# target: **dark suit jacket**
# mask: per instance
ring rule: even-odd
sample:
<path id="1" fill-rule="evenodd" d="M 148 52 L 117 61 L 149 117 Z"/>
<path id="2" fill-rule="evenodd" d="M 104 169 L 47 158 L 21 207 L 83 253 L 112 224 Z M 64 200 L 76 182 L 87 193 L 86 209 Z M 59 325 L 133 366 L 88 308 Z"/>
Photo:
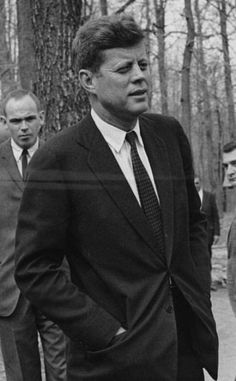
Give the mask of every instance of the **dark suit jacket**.
<path id="1" fill-rule="evenodd" d="M 212 245 L 213 241 L 214 235 L 220 235 L 220 228 L 218 211 L 216 201 L 215 195 L 212 193 L 203 190 L 203 196 L 201 210 L 205 213 L 207 222 L 208 243 Z"/>
<path id="2" fill-rule="evenodd" d="M 17 217 L 21 199 L 23 194 L 24 184 L 12 151 L 10 138 L 0 145 L 0 316 L 8 316 L 12 314 L 15 309 L 19 297 L 20 291 L 16 284 L 14 277 L 15 259 L 14 260 L 15 242 L 15 236 L 17 221 Z"/>
<path id="3" fill-rule="evenodd" d="M 0 145 L 0 316 L 7 316 L 11 315 L 15 308 L 19 297 L 20 291 L 16 284 L 14 277 L 14 270 L 15 262 L 14 258 L 15 240 L 15 235 L 18 211 L 23 191 L 24 185 L 13 154 L 11 146 L 10 139 L 9 139 Z"/>
<path id="4" fill-rule="evenodd" d="M 77 127 L 68 129 L 48 142 L 31 161 L 29 179 L 23 196 L 16 241 L 16 279 L 21 289 L 45 314 L 58 323 L 71 340 L 70 347 L 71 357 L 68 364 L 68 380 L 172 381 L 176 378 L 177 336 L 169 280 L 171 276 L 193 309 L 192 331 L 194 347 L 203 366 L 215 377 L 217 373 L 217 338 L 210 300 L 210 264 L 206 242 L 205 220 L 200 211 L 200 203 L 194 184 L 190 147 L 180 125 L 173 119 L 150 114 L 140 116 L 141 133 L 157 186 L 164 219 L 166 254 L 165 259 L 161 254 L 143 213 L 110 149 L 89 115 Z M 69 260 L 72 282 L 68 282 L 58 268 L 65 254 Z M 128 331 L 111 344 L 111 340 L 121 325 Z"/>

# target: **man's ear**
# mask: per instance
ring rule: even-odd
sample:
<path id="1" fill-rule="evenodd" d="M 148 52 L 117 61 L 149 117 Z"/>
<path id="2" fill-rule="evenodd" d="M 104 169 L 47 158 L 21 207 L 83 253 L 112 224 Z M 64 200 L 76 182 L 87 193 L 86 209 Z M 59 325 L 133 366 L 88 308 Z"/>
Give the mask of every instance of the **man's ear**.
<path id="1" fill-rule="evenodd" d="M 89 70 L 83 69 L 79 71 L 79 76 L 80 82 L 82 86 L 87 92 L 91 94 L 95 94 L 94 79 L 94 74 Z"/>
<path id="2" fill-rule="evenodd" d="M 43 110 L 42 109 L 39 113 L 40 123 L 41 127 L 44 123 L 45 121 L 45 114 Z"/>
<path id="3" fill-rule="evenodd" d="M 4 123 L 2 124 L 7 124 L 6 117 L 4 115 L 0 115 L 0 122 Z"/>

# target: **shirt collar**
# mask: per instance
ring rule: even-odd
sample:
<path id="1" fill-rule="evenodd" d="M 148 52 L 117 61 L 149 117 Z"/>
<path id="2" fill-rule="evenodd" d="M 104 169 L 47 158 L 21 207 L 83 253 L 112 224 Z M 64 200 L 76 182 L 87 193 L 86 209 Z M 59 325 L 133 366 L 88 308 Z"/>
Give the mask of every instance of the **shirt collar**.
<path id="1" fill-rule="evenodd" d="M 15 159 L 18 161 L 20 158 L 23 150 L 20 146 L 16 144 L 14 140 L 11 137 L 11 145 Z M 28 151 L 29 158 L 31 158 L 37 149 L 38 149 L 39 145 L 39 140 L 38 137 L 34 145 L 29 148 Z"/>
<path id="2" fill-rule="evenodd" d="M 198 192 L 199 195 L 202 200 L 203 194 L 203 190 L 201 187 L 200 190 Z"/>
<path id="3" fill-rule="evenodd" d="M 106 122 L 100 118 L 93 108 L 91 111 L 91 115 L 97 127 L 102 134 L 104 138 L 109 145 L 113 147 L 113 148 L 116 152 L 120 152 L 121 149 L 124 143 L 126 135 L 127 132 L 116 127 Z M 143 142 L 140 131 L 139 121 L 138 118 L 135 126 L 132 131 L 135 131 L 137 136 L 138 143 L 143 146 Z"/>

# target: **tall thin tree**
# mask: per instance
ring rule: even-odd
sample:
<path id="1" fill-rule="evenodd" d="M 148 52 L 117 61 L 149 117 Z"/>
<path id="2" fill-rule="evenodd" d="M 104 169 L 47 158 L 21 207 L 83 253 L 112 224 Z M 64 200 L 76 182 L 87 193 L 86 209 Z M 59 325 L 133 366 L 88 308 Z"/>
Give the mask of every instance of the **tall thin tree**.
<path id="1" fill-rule="evenodd" d="M 161 97 L 161 109 L 163 114 L 168 115 L 168 95 L 167 76 L 166 72 L 165 51 L 165 7 L 168 0 L 153 0 L 155 13 L 155 19 L 157 35 L 158 47 L 158 65 L 159 77 Z"/>
<path id="2" fill-rule="evenodd" d="M 18 31 L 19 53 L 18 58 L 19 72 L 20 82 L 22 87 L 28 89 L 32 89 L 34 83 L 36 79 L 35 57 L 35 53 L 33 37 L 32 19 L 32 15 L 31 0 L 17 0 L 17 23 Z"/>
<path id="3" fill-rule="evenodd" d="M 222 45 L 224 62 L 225 84 L 226 98 L 228 113 L 228 123 L 229 139 L 235 138 L 236 134 L 236 126 L 235 113 L 234 98 L 232 78 L 232 72 L 230 60 L 229 44 L 229 40 L 227 30 L 227 17 L 226 4 L 226 0 L 217 0 L 218 9 L 220 18 L 220 26 L 222 41 Z"/>
<path id="4" fill-rule="evenodd" d="M 213 122 L 212 109 L 210 100 L 210 96 L 208 88 L 207 75 L 207 69 L 205 61 L 205 51 L 203 41 L 204 39 L 202 27 L 202 10 L 200 9 L 199 0 L 195 0 L 194 6 L 196 18 L 197 28 L 196 38 L 197 46 L 196 50 L 197 64 L 199 68 L 198 73 L 199 88 L 198 103 L 198 108 L 200 131 L 200 143 L 203 147 L 203 154 L 201 158 L 203 170 L 201 177 L 203 178 L 205 186 L 208 185 L 209 187 L 214 189 L 216 184 L 216 178 L 214 175 L 214 165 L 211 164 L 215 162 L 213 140 Z"/>
<path id="5" fill-rule="evenodd" d="M 183 127 L 188 137 L 191 139 L 191 108 L 190 85 L 190 75 L 192 56 L 194 44 L 195 30 L 193 15 L 192 13 L 191 0 L 185 0 L 185 15 L 187 26 L 187 35 L 184 52 L 182 70 L 182 92 L 181 96 L 182 116 L 181 118 Z"/>

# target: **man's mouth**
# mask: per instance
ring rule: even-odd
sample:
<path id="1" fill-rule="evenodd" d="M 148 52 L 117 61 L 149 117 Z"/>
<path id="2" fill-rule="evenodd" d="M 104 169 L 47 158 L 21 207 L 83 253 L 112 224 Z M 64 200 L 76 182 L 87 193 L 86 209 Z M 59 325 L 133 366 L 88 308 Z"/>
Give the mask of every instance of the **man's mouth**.
<path id="1" fill-rule="evenodd" d="M 140 90 L 142 89 L 138 90 L 137 90 L 129 94 L 132 96 L 140 96 L 141 94 L 141 96 L 146 94 L 147 92 L 147 90 L 145 89 Z"/>
<path id="2" fill-rule="evenodd" d="M 20 138 L 24 140 L 25 139 L 31 138 L 30 137 L 29 133 L 28 135 L 21 135 Z"/>

